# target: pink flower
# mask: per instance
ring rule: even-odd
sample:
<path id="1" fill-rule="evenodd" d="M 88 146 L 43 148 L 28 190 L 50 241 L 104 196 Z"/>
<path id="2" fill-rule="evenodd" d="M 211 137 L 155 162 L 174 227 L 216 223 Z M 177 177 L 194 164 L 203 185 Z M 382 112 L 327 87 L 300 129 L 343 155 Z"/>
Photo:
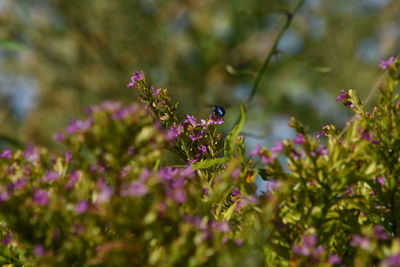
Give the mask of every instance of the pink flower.
<path id="1" fill-rule="evenodd" d="M 60 173 L 55 171 L 47 171 L 42 179 L 43 182 L 51 182 L 56 180 L 60 177 Z"/>
<path id="2" fill-rule="evenodd" d="M 126 190 L 122 191 L 122 196 L 142 196 L 146 194 L 148 190 L 146 186 L 143 182 L 138 181 L 128 184 Z"/>
<path id="3" fill-rule="evenodd" d="M 282 152 L 284 150 L 284 146 L 283 142 L 279 141 L 277 142 L 276 142 L 274 146 L 271 149 L 272 152 Z"/>
<path id="4" fill-rule="evenodd" d="M 41 190 L 36 191 L 33 196 L 33 199 L 34 203 L 40 206 L 44 206 L 48 205 L 49 201 L 49 199 L 48 195 L 46 191 L 41 189 Z"/>
<path id="5" fill-rule="evenodd" d="M 37 245 L 34 248 L 34 253 L 36 257 L 43 257 L 45 254 L 45 250 L 43 246 L 44 245 L 39 245 L 41 244 Z"/>
<path id="6" fill-rule="evenodd" d="M 90 119 L 83 121 L 75 120 L 71 121 L 66 130 L 68 134 L 73 134 L 77 132 L 81 132 L 82 133 L 87 132 L 91 127 L 93 123 L 94 122 Z"/>
<path id="7" fill-rule="evenodd" d="M 65 154 L 65 158 L 66 162 L 71 162 L 72 158 L 72 153 L 69 151 L 68 150 Z"/>
<path id="8" fill-rule="evenodd" d="M 250 155 L 253 156 L 261 154 L 262 147 L 260 146 L 262 145 L 257 144 L 255 149 L 250 152 Z"/>
<path id="9" fill-rule="evenodd" d="M 26 150 L 25 149 L 24 155 L 25 159 L 30 162 L 33 163 L 39 161 L 40 157 L 39 151 L 35 146 L 31 145 L 30 144 Z"/>
<path id="10" fill-rule="evenodd" d="M 12 159 L 12 150 L 10 149 L 6 149 L 0 154 L 0 158 L 6 158 L 10 160 Z"/>
<path id="11" fill-rule="evenodd" d="M 366 237 L 358 236 L 360 235 L 353 235 L 351 245 L 353 246 L 357 246 L 362 248 L 366 250 L 367 249 L 368 249 L 370 244 L 370 240 Z"/>
<path id="12" fill-rule="evenodd" d="M 334 254 L 330 254 L 328 260 L 329 263 L 332 264 L 340 264 L 341 262 L 341 258 L 338 256 Z"/>
<path id="13" fill-rule="evenodd" d="M 186 120 L 183 122 L 186 123 L 190 124 L 195 125 L 197 124 L 196 119 L 195 117 L 188 114 L 185 116 L 187 116 Z"/>
<path id="14" fill-rule="evenodd" d="M 395 62 L 396 57 L 392 56 L 390 57 L 386 60 L 385 59 L 381 59 L 380 62 L 379 67 L 381 67 L 383 69 L 387 69 L 393 66 Z"/>
<path id="15" fill-rule="evenodd" d="M 304 135 L 303 135 L 299 133 L 297 133 L 295 138 L 293 138 L 293 142 L 300 145 L 303 145 L 305 141 Z"/>
<path id="16" fill-rule="evenodd" d="M 127 85 L 128 88 L 131 88 L 136 86 L 138 81 L 140 81 L 144 79 L 144 75 L 143 71 L 139 71 L 141 72 L 134 72 L 133 76 L 131 76 L 130 81 Z"/>
<path id="17" fill-rule="evenodd" d="M 183 126 L 181 125 L 172 125 L 167 131 L 167 137 L 165 137 L 169 140 L 173 140 L 178 138 L 183 132 Z"/>
<path id="18" fill-rule="evenodd" d="M 70 175 L 69 176 L 69 180 L 67 184 L 66 183 L 65 188 L 69 190 L 73 189 L 76 183 L 79 179 L 80 177 L 80 173 L 76 171 L 72 171 Z"/>
<path id="19" fill-rule="evenodd" d="M 199 152 L 200 150 L 203 155 L 207 153 L 207 147 L 205 145 L 201 145 L 199 147 L 198 145 Z"/>
<path id="20" fill-rule="evenodd" d="M 154 97 L 158 97 L 161 90 L 162 89 L 158 89 L 153 87 L 151 88 L 153 93 L 152 96 Z"/>
<path id="21" fill-rule="evenodd" d="M 343 89 L 341 89 L 340 93 L 336 99 L 336 103 L 337 102 L 344 100 L 348 98 L 347 92 Z"/>
<path id="22" fill-rule="evenodd" d="M 84 200 L 80 201 L 75 207 L 75 212 L 79 214 L 85 213 L 88 209 L 89 208 L 89 204 L 88 201 Z"/>
<path id="23" fill-rule="evenodd" d="M 61 132 L 57 132 L 54 136 L 54 140 L 58 142 L 63 142 L 65 139 L 65 135 Z"/>

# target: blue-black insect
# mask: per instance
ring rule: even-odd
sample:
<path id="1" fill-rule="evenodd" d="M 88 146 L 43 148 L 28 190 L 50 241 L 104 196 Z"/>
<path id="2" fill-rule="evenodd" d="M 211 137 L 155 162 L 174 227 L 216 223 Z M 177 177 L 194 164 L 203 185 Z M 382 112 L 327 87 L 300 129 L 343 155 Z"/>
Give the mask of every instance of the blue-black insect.
<path id="1" fill-rule="evenodd" d="M 218 118 L 222 118 L 225 114 L 225 110 L 223 106 L 219 105 L 217 105 L 213 107 L 213 115 Z"/>

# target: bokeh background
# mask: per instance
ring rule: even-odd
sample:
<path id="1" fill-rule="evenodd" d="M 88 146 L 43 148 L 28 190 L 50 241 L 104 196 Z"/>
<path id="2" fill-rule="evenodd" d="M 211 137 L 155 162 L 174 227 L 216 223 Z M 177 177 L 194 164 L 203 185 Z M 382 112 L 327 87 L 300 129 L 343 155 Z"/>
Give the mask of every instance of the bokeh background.
<path id="1" fill-rule="evenodd" d="M 231 128 L 238 115 L 239 103 L 248 97 L 256 74 L 286 19 L 285 11 L 291 11 L 298 1 L 279 0 L 73 0 L 0 0 L 0 147 L 33 143 L 58 151 L 63 149 L 53 139 L 54 133 L 64 128 L 71 119 L 83 117 L 85 107 L 107 100 L 115 100 L 129 103 L 138 100 L 135 91 L 125 87 L 133 71 L 144 70 L 148 79 L 154 86 L 169 88 L 174 100 L 179 101 L 181 115 L 188 113 L 201 117 L 211 113 L 206 104 L 224 104 L 227 108 L 225 132 Z M 400 0 L 306 0 L 280 41 L 278 50 L 267 70 L 248 110 L 245 131 L 250 134 L 247 139 L 250 148 L 257 143 L 269 145 L 279 139 L 294 136 L 287 126 L 291 115 L 301 120 L 315 132 L 322 124 L 335 123 L 341 128 L 350 115 L 346 108 L 334 101 L 341 88 L 355 89 L 365 98 L 384 73 L 378 66 L 379 60 L 398 53 L 400 49 Z"/>

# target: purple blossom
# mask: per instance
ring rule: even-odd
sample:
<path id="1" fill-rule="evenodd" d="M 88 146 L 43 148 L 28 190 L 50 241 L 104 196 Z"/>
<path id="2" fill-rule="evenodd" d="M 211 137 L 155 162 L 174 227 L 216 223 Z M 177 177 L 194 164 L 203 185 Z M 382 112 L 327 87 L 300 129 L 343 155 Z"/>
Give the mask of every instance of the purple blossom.
<path id="1" fill-rule="evenodd" d="M 136 106 L 132 105 L 133 106 L 124 107 L 117 110 L 112 114 L 112 119 L 117 120 L 123 120 L 128 117 L 132 114 L 133 114 L 136 109 Z"/>
<path id="2" fill-rule="evenodd" d="M 392 56 L 390 57 L 386 60 L 385 59 L 381 59 L 380 62 L 379 67 L 381 67 L 383 69 L 387 69 L 393 66 L 395 62 L 396 57 Z"/>
<path id="3" fill-rule="evenodd" d="M 371 132 L 367 132 L 367 130 L 363 130 L 365 131 L 361 131 L 361 138 L 370 142 L 376 144 L 380 143 L 380 141 L 375 139 L 373 139 L 373 133 Z"/>
<path id="4" fill-rule="evenodd" d="M 19 179 L 15 182 L 10 185 L 10 190 L 16 190 L 21 189 L 25 186 L 27 181 L 28 181 L 28 178 L 21 178 Z"/>
<path id="5" fill-rule="evenodd" d="M 353 235 L 351 245 L 353 246 L 357 246 L 362 248 L 366 250 L 368 249 L 370 244 L 370 240 L 366 237 L 363 237 L 359 235 Z"/>
<path id="6" fill-rule="evenodd" d="M 260 160 L 261 158 L 261 162 L 264 162 L 262 163 L 267 164 L 272 163 L 275 158 L 275 155 L 271 155 L 270 157 L 264 156 L 266 155 L 261 155 Z"/>
<path id="7" fill-rule="evenodd" d="M 271 148 L 271 152 L 278 153 L 284 151 L 284 146 L 283 142 L 279 141 L 275 143 L 275 145 Z"/>
<path id="8" fill-rule="evenodd" d="M 353 186 L 349 186 L 348 188 L 344 193 L 344 195 L 350 195 L 354 193 L 354 191 Z"/>
<path id="9" fill-rule="evenodd" d="M 65 140 L 65 136 L 62 132 L 58 132 L 53 136 L 55 137 L 53 137 L 55 141 L 59 142 L 63 142 Z"/>
<path id="10" fill-rule="evenodd" d="M 326 136 L 326 132 L 324 131 L 318 131 L 316 135 L 316 138 L 320 138 L 322 136 Z"/>
<path id="11" fill-rule="evenodd" d="M 385 264 L 381 266 L 394 267 L 399 267 L 400 265 L 400 253 L 393 255 L 388 257 L 382 262 Z"/>
<path id="12" fill-rule="evenodd" d="M 318 146 L 317 150 L 317 154 L 322 155 L 329 155 L 329 151 L 324 147 L 320 145 L 321 146 Z"/>
<path id="13" fill-rule="evenodd" d="M 251 157 L 252 156 L 259 155 L 262 153 L 262 149 L 261 145 L 257 144 L 255 149 L 250 152 Z"/>
<path id="14" fill-rule="evenodd" d="M 231 231 L 231 228 L 228 222 L 226 221 L 223 221 L 219 222 L 215 222 L 214 227 L 214 229 L 222 233 L 227 233 Z"/>
<path id="15" fill-rule="evenodd" d="M 195 175 L 193 168 L 190 165 L 180 170 L 180 174 L 182 177 L 189 178 L 193 178 Z"/>
<path id="16" fill-rule="evenodd" d="M 189 216 L 187 215 L 183 217 L 183 221 L 187 222 L 192 225 L 199 229 L 204 230 L 204 227 L 202 225 L 202 221 L 200 216 Z"/>
<path id="17" fill-rule="evenodd" d="M 347 92 L 343 89 L 341 89 L 340 93 L 336 99 L 336 103 L 337 102 L 344 100 L 348 98 L 348 96 Z"/>
<path id="18" fill-rule="evenodd" d="M 79 202 L 75 207 L 75 212 L 79 214 L 85 213 L 88 209 L 89 208 L 89 204 L 87 200 L 83 200 Z"/>
<path id="19" fill-rule="evenodd" d="M 153 97 L 158 97 L 161 90 L 162 89 L 156 89 L 158 88 L 151 87 L 153 93 L 152 94 Z"/>
<path id="20" fill-rule="evenodd" d="M 172 140 L 176 139 L 182 134 L 183 130 L 183 126 L 181 125 L 172 125 L 167 131 L 167 137 L 166 135 L 167 140 Z"/>
<path id="21" fill-rule="evenodd" d="M 43 246 L 44 245 L 39 244 L 35 246 L 34 249 L 34 253 L 36 257 L 41 257 L 45 256 L 45 250 Z"/>
<path id="22" fill-rule="evenodd" d="M 61 174 L 59 172 L 53 171 L 47 171 L 43 177 L 42 180 L 44 182 L 51 182 L 57 180 L 60 176 Z"/>
<path id="23" fill-rule="evenodd" d="M 389 238 L 388 235 L 385 230 L 383 226 L 382 225 L 378 225 L 373 228 L 375 236 L 379 239 L 383 240 L 387 240 Z"/>
<path id="24" fill-rule="evenodd" d="M 90 119 L 83 121 L 75 120 L 71 121 L 66 130 L 68 134 L 73 134 L 79 132 L 83 133 L 86 132 L 92 127 L 93 121 L 92 119 Z"/>
<path id="25" fill-rule="evenodd" d="M 200 145 L 199 147 L 198 145 L 198 150 L 201 151 L 201 152 L 204 156 L 207 152 L 207 147 L 204 145 Z"/>
<path id="26" fill-rule="evenodd" d="M 291 156 L 292 156 L 294 160 L 298 160 L 302 155 L 302 153 L 300 153 L 295 149 L 293 148 L 291 151 Z M 303 152 L 304 154 L 304 151 Z"/>
<path id="27" fill-rule="evenodd" d="M 0 192 L 0 203 L 2 203 L 8 200 L 9 196 L 9 193 L 7 192 Z"/>
<path id="28" fill-rule="evenodd" d="M 238 246 L 242 246 L 244 242 L 242 242 L 244 241 L 240 239 L 236 239 L 235 242 L 236 245 Z"/>
<path id="29" fill-rule="evenodd" d="M 381 176 L 377 178 L 377 182 L 382 186 L 384 185 L 386 181 L 385 177 Z"/>
<path id="30" fill-rule="evenodd" d="M 32 145 L 28 145 L 28 148 L 25 150 L 24 155 L 25 159 L 30 162 L 33 163 L 39 161 L 40 157 L 39 151 L 36 147 Z"/>
<path id="31" fill-rule="evenodd" d="M 170 180 L 179 173 L 179 169 L 178 168 L 166 167 L 167 168 L 160 169 L 158 172 L 162 179 L 166 180 Z"/>
<path id="32" fill-rule="evenodd" d="M 146 185 L 139 181 L 138 181 L 131 183 L 126 186 L 126 189 L 123 190 L 121 194 L 123 195 L 121 196 L 142 196 L 146 194 L 148 190 L 146 186 Z"/>
<path id="33" fill-rule="evenodd" d="M 65 187 L 65 188 L 69 190 L 73 189 L 76 183 L 79 179 L 80 177 L 80 173 L 77 171 L 73 171 L 69 176 L 69 180 Z"/>
<path id="34" fill-rule="evenodd" d="M 1 242 L 3 245 L 6 245 L 11 243 L 13 236 L 13 235 L 14 234 L 10 233 L 6 235 L 7 236 L 3 238 Z"/>
<path id="35" fill-rule="evenodd" d="M 241 196 L 240 189 L 237 187 L 236 187 L 232 190 L 231 195 L 234 197 L 240 197 Z"/>
<path id="36" fill-rule="evenodd" d="M 207 125 L 213 124 L 215 125 L 219 125 L 224 123 L 224 122 L 223 118 L 217 116 L 211 115 L 210 114 L 209 119 L 207 122 Z"/>
<path id="37" fill-rule="evenodd" d="M 67 163 L 71 162 L 72 158 L 72 153 L 69 151 L 68 150 L 65 154 L 65 158 L 66 162 L 69 162 Z"/>
<path id="38" fill-rule="evenodd" d="M 185 194 L 184 190 L 180 188 L 181 189 L 174 190 L 172 194 L 172 197 L 171 198 L 178 203 L 185 203 L 187 200 L 186 194 Z M 170 193 L 166 194 L 169 195 L 169 194 Z"/>
<path id="39" fill-rule="evenodd" d="M 128 177 L 128 175 L 132 168 L 133 167 L 129 165 L 124 167 L 123 167 L 120 173 L 121 178 L 125 178 L 127 175 Z"/>
<path id="40" fill-rule="evenodd" d="M 192 164 L 198 162 L 200 160 L 199 156 L 200 156 L 198 153 L 194 159 L 190 159 L 189 162 Z"/>
<path id="41" fill-rule="evenodd" d="M 350 101 L 346 101 L 342 104 L 345 106 L 349 106 L 350 108 L 354 108 L 354 106 L 352 102 Z"/>
<path id="42" fill-rule="evenodd" d="M 12 150 L 10 149 L 5 149 L 5 151 L 4 149 L 0 155 L 0 158 L 5 158 L 11 160 L 12 158 Z"/>
<path id="43" fill-rule="evenodd" d="M 205 136 L 205 132 L 202 130 L 194 130 L 192 135 L 189 136 L 189 138 L 193 141 L 203 138 Z"/>
<path id="44" fill-rule="evenodd" d="M 317 243 L 317 236 L 315 235 L 304 235 L 302 238 L 302 244 L 300 245 L 294 245 L 293 248 L 294 253 L 305 256 L 311 256 L 312 252 L 313 251 L 315 246 Z"/>
<path id="45" fill-rule="evenodd" d="M 240 175 L 241 171 L 239 167 L 237 168 L 232 172 L 231 176 L 234 178 L 238 178 Z"/>
<path id="46" fill-rule="evenodd" d="M 314 180 L 310 180 L 306 182 L 308 183 L 306 184 L 311 185 L 316 185 L 316 182 Z"/>
<path id="47" fill-rule="evenodd" d="M 334 254 L 330 254 L 328 260 L 329 263 L 332 264 L 340 264 L 341 262 L 341 258 L 338 256 Z"/>
<path id="48" fill-rule="evenodd" d="M 139 71 L 141 72 L 134 72 L 133 76 L 130 78 L 130 82 L 127 85 L 128 88 L 131 88 L 136 86 L 138 81 L 140 81 L 144 79 L 144 75 L 143 71 Z"/>
<path id="49" fill-rule="evenodd" d="M 92 111 L 98 110 L 102 110 L 110 112 L 114 112 L 121 108 L 121 103 L 113 101 L 105 101 L 99 106 L 94 106 L 92 109 Z"/>
<path id="50" fill-rule="evenodd" d="M 135 146 L 131 145 L 128 149 L 127 155 L 128 154 L 130 156 L 132 156 L 134 154 L 135 150 Z"/>
<path id="51" fill-rule="evenodd" d="M 386 180 L 384 176 L 381 176 L 377 178 L 375 176 L 373 179 L 374 182 L 377 182 L 382 186 L 385 184 Z"/>
<path id="52" fill-rule="evenodd" d="M 49 198 L 47 192 L 44 190 L 40 189 L 34 193 L 33 198 L 34 203 L 40 206 L 44 206 L 48 205 L 49 201 Z"/>
<path id="53" fill-rule="evenodd" d="M 293 142 L 299 145 L 303 145 L 305 141 L 305 138 L 303 134 L 297 133 L 295 138 L 293 138 Z"/>
<path id="54" fill-rule="evenodd" d="M 111 197 L 113 194 L 113 189 L 108 186 L 103 178 L 100 178 L 97 183 L 97 187 L 99 188 L 100 192 L 98 196 L 96 201 L 99 203 L 103 203 L 108 201 Z"/>
<path id="55" fill-rule="evenodd" d="M 195 117 L 187 114 L 186 117 L 187 117 L 185 121 L 183 122 L 186 123 L 190 124 L 195 125 L 197 124 L 196 119 Z"/>

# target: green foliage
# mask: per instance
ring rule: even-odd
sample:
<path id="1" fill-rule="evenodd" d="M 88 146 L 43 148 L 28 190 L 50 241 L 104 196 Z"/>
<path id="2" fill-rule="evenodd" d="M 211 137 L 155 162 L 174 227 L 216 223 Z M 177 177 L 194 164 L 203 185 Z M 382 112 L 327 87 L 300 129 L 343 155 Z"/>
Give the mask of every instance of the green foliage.
<path id="1" fill-rule="evenodd" d="M 244 111 L 241 107 L 241 120 L 224 139 L 217 131 L 223 119 L 214 115 L 199 121 L 189 114 L 182 120 L 176 113 L 177 105 L 173 104 L 167 90 L 152 88 L 140 72 L 134 73 L 130 85 L 139 91 L 143 103 L 125 107 L 115 102 L 108 102 L 90 108 L 88 118 L 81 121 L 74 121 L 56 137 L 69 149 L 64 157 L 54 156 L 45 149 L 31 146 L 23 150 L 4 150 L 0 155 L 0 232 L 3 244 L 0 256 L 0 263 L 31 266 L 93 266 L 97 265 L 124 266 L 327 266 L 343 264 L 347 266 L 398 266 L 400 219 L 397 210 L 400 204 L 399 184 L 400 170 L 400 97 L 397 92 L 399 80 L 396 74 L 400 64 L 397 59 L 389 68 L 389 76 L 380 89 L 378 105 L 368 112 L 355 90 L 342 91 L 339 99 L 356 114 L 342 136 L 333 125 L 324 126 L 319 134 L 320 138 L 310 137 L 302 123 L 293 118 L 290 123 L 297 133 L 295 138 L 281 141 L 271 148 L 259 147 L 247 156 L 243 138 L 239 134 L 245 122 Z M 256 196 L 254 178 L 258 174 L 273 184 L 272 191 Z M 165 151 L 173 151 L 184 164 L 180 166 L 168 166 L 161 157 Z M 259 165 L 255 164 L 253 156 L 260 158 Z"/>

